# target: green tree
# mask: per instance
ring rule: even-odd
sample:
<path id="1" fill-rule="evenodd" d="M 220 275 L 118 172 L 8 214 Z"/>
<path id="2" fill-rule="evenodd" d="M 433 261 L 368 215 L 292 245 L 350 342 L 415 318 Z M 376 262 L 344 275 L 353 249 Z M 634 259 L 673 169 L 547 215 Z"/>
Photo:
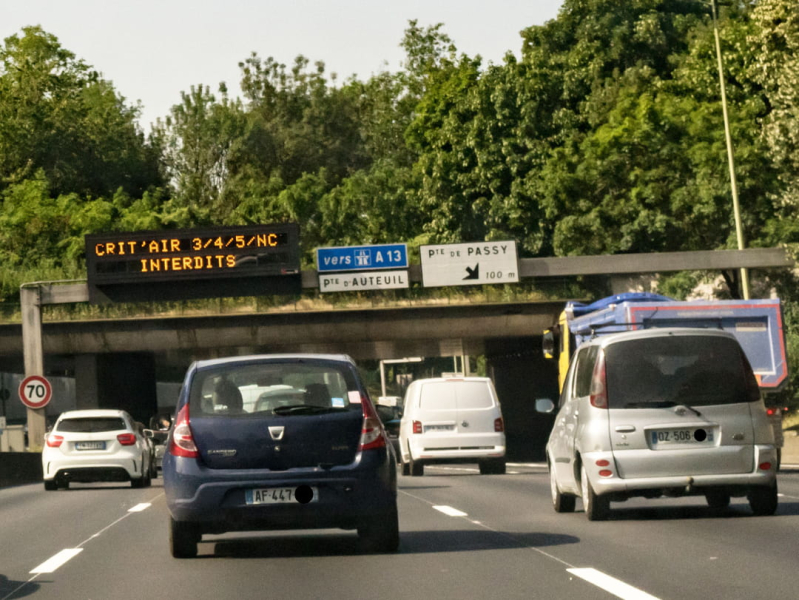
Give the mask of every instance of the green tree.
<path id="1" fill-rule="evenodd" d="M 42 168 L 54 194 L 107 195 L 121 188 L 133 195 L 140 195 L 146 188 L 160 184 L 157 155 L 146 142 L 136 123 L 139 108 L 126 105 L 124 98 L 118 95 L 111 84 L 58 43 L 57 38 L 38 27 L 25 27 L 22 34 L 8 37 L 0 50 L 0 187 L 24 180 Z"/>
<path id="2" fill-rule="evenodd" d="M 162 152 L 161 156 L 166 174 L 174 190 L 175 198 L 190 212 L 192 224 L 225 223 L 240 200 L 230 191 L 232 174 L 236 170 L 243 138 L 247 129 L 246 116 L 239 101 L 230 101 L 224 84 L 220 86 L 221 101 L 217 101 L 207 86 L 191 86 L 190 92 L 181 94 L 181 103 L 172 107 L 170 116 L 156 123 L 152 134 L 156 145 Z"/>

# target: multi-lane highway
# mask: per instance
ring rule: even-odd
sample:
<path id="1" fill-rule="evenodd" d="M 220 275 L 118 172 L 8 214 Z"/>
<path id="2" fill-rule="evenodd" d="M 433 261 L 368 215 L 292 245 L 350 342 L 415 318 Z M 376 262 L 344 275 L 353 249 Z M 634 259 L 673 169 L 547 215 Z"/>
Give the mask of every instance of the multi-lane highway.
<path id="1" fill-rule="evenodd" d="M 168 551 L 167 515 L 161 478 L 151 488 L 137 489 L 115 484 L 73 484 L 69 490 L 46 492 L 40 484 L 0 489 L 0 599 L 111 599 L 168 598 L 172 600 L 209 598 L 398 599 L 567 598 L 571 600 L 620 597 L 630 599 L 792 598 L 799 596 L 799 572 L 795 566 L 799 540 L 799 471 L 779 474 L 781 504 L 775 517 L 752 517 L 746 499 L 735 499 L 728 509 L 711 511 L 700 497 L 658 501 L 633 500 L 615 505 L 609 522 L 587 522 L 579 506 L 574 514 L 555 514 L 550 507 L 548 477 L 542 465 L 510 465 L 505 476 L 479 476 L 476 466 L 428 467 L 423 478 L 400 477 L 399 501 L 401 540 L 400 553 L 389 555 L 359 554 L 355 533 L 336 530 L 298 533 L 228 534 L 201 543 L 197 560 L 173 560 Z"/>

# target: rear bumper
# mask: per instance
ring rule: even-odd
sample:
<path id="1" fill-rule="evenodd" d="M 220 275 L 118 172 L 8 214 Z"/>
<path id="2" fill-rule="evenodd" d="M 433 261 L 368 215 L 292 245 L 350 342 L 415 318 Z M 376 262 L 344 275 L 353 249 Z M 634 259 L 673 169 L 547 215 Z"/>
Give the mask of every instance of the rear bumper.
<path id="1" fill-rule="evenodd" d="M 589 453 L 583 454 L 583 460 L 589 480 L 595 492 L 599 495 L 609 494 L 628 495 L 642 494 L 648 492 L 662 491 L 666 492 L 670 490 L 687 494 L 700 494 L 711 488 L 723 488 L 730 492 L 744 494 L 748 490 L 755 487 L 768 487 L 776 482 L 776 448 L 772 445 L 755 445 L 754 471 L 745 473 L 686 475 L 663 477 L 620 478 L 616 476 L 602 477 L 598 474 L 600 467 L 593 466 L 597 460 L 604 459 L 613 464 L 613 456 L 610 452 Z M 770 462 L 772 466 L 769 470 L 761 470 L 756 466 L 764 462 Z"/>
<path id="2" fill-rule="evenodd" d="M 408 436 L 408 445 L 413 461 L 432 462 L 474 462 L 481 459 L 504 457 L 506 452 L 506 443 L 505 436 L 501 434 L 491 434 L 475 436 L 458 435 L 434 436 L 427 434 Z"/>
<path id="3" fill-rule="evenodd" d="M 384 515 L 396 508 L 396 468 L 389 452 L 382 452 L 379 460 L 357 460 L 351 465 L 329 469 L 307 468 L 276 472 L 268 471 L 207 469 L 196 460 L 165 455 L 163 474 L 168 509 L 175 520 L 197 523 L 202 533 L 222 533 L 226 531 L 333 528 L 354 529 L 364 517 Z M 245 490 L 271 488 L 294 488 L 305 485 L 317 488 L 317 501 L 302 504 L 297 501 L 287 504 L 246 505 Z"/>
<path id="4" fill-rule="evenodd" d="M 112 455 L 102 456 L 88 454 L 84 456 L 71 456 L 57 455 L 53 456 L 43 453 L 42 462 L 44 479 L 50 481 L 59 478 L 71 481 L 128 481 L 142 476 L 142 461 L 140 456 L 133 453 L 121 452 Z"/>

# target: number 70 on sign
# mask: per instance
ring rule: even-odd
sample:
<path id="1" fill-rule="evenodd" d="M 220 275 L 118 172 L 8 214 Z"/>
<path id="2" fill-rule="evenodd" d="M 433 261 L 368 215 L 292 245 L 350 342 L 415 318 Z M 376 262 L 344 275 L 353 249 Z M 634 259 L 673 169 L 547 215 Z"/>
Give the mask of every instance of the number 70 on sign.
<path id="1" fill-rule="evenodd" d="M 20 384 L 18 392 L 19 397 L 23 404 L 29 408 L 38 409 L 45 407 L 49 402 L 52 397 L 52 387 L 49 381 L 44 377 L 36 375 L 32 375 L 25 378 Z"/>

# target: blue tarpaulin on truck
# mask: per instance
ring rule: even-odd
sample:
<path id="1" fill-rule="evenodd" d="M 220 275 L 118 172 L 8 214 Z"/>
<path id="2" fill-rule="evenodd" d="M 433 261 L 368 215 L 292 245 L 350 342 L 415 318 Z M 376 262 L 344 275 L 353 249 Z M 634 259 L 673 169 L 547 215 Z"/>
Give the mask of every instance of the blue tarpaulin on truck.
<path id="1" fill-rule="evenodd" d="M 781 304 L 779 299 L 749 300 L 678 301 L 654 294 L 640 294 L 630 293 L 605 298 L 590 305 L 571 303 L 566 307 L 569 315 L 569 330 L 575 337 L 576 347 L 587 339 L 600 335 L 643 328 L 662 327 L 699 327 L 720 329 L 732 333 L 741 345 L 764 391 L 776 391 L 787 382 L 788 377 Z"/>

